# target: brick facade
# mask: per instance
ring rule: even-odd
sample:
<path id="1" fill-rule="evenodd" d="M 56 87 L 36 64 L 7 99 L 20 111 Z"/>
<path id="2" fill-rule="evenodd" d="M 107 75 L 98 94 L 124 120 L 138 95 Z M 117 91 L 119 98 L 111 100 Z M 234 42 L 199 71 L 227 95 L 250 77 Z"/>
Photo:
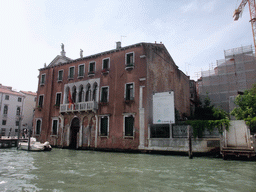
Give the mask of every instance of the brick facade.
<path id="1" fill-rule="evenodd" d="M 111 149 L 122 150 L 133 150 L 142 149 L 148 145 L 147 140 L 149 136 L 149 125 L 153 123 L 152 101 L 153 93 L 160 92 L 167 92 L 173 90 L 175 95 L 175 107 L 180 114 L 190 114 L 190 107 L 189 78 L 178 69 L 167 50 L 163 44 L 140 43 L 134 45 L 123 47 L 97 54 L 73 60 L 67 60 L 67 62 L 63 62 L 64 55 L 56 57 L 54 61 L 48 66 L 39 70 L 38 96 L 37 107 L 35 114 L 33 135 L 43 142 L 48 140 L 51 145 L 62 147 L 83 148 Z M 62 80 L 60 80 L 61 72 L 58 71 L 62 71 Z M 57 103 L 60 98 L 60 105 Z M 75 67 L 73 71 L 70 67 Z M 80 72 L 84 69 L 84 74 Z"/>

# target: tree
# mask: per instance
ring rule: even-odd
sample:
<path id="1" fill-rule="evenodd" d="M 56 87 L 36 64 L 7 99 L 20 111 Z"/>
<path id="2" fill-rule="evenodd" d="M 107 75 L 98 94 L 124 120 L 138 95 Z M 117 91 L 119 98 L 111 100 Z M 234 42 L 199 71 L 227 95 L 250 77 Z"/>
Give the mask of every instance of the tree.
<path id="1" fill-rule="evenodd" d="M 224 128 L 228 130 L 229 124 L 229 122 L 228 113 L 221 109 L 214 107 L 214 105 L 211 105 L 211 101 L 208 95 L 208 93 L 204 100 L 203 105 L 201 101 L 199 102 L 197 108 L 196 106 L 195 112 L 193 117 L 191 117 L 189 121 L 185 122 L 193 127 L 193 133 L 194 137 L 202 137 L 204 130 L 206 129 L 211 132 L 215 129 L 213 128 L 218 128 L 219 132 L 222 133 Z"/>
<path id="2" fill-rule="evenodd" d="M 235 99 L 235 104 L 239 107 L 236 107 L 232 110 L 231 115 L 233 115 L 239 120 L 245 120 L 250 127 L 251 131 L 254 132 L 256 131 L 256 84 L 254 84 L 252 88 L 253 89 L 247 90 L 242 94 L 238 95 Z"/>
<path id="3" fill-rule="evenodd" d="M 221 109 L 214 107 L 214 105 L 211 105 L 211 101 L 208 95 L 208 93 L 204 100 L 204 103 L 199 102 L 198 106 L 195 109 L 195 113 L 192 119 L 203 120 L 215 120 L 228 119 L 228 113 Z"/>
<path id="4" fill-rule="evenodd" d="M 239 120 L 244 120 L 248 118 L 251 118 L 256 117 L 256 84 L 254 84 L 252 89 L 250 90 L 246 90 L 243 95 L 238 95 L 235 99 L 235 104 L 239 107 L 236 107 L 232 110 L 231 115 L 233 115 Z"/>

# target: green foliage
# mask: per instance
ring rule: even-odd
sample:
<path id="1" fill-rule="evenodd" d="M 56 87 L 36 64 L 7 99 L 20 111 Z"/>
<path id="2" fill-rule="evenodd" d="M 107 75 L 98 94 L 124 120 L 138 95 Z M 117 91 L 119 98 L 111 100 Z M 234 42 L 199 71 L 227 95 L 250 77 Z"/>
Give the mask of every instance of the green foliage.
<path id="1" fill-rule="evenodd" d="M 203 136 L 202 135 L 205 129 L 209 131 L 210 132 L 212 132 L 215 127 L 218 128 L 219 133 L 222 133 L 224 129 L 224 127 L 227 131 L 230 125 L 230 120 L 228 119 L 223 119 L 219 120 L 190 120 L 186 121 L 186 124 L 191 125 L 193 128 L 193 134 L 194 138 L 199 137 L 199 138 Z"/>
<path id="2" fill-rule="evenodd" d="M 256 84 L 254 84 L 251 90 L 246 90 L 243 95 L 238 95 L 235 99 L 235 104 L 239 107 L 234 108 L 231 113 L 231 115 L 233 115 L 239 120 L 245 120 L 247 124 L 250 128 L 252 132 L 255 132 L 256 130 Z"/>
<path id="3" fill-rule="evenodd" d="M 195 112 L 193 117 L 191 117 L 191 119 L 198 120 L 215 120 L 228 119 L 228 113 L 221 109 L 214 107 L 214 105 L 211 105 L 211 102 L 209 97 L 208 94 L 204 100 L 204 103 L 199 102 L 199 105 L 195 108 Z"/>
<path id="4" fill-rule="evenodd" d="M 253 88 L 250 90 L 246 90 L 243 95 L 238 95 L 235 99 L 235 103 L 238 107 L 235 108 L 231 113 L 231 115 L 234 115 L 237 119 L 241 120 L 245 120 L 247 118 L 252 118 L 256 117 L 256 84 L 254 84 Z"/>
<path id="5" fill-rule="evenodd" d="M 211 105 L 211 101 L 208 95 L 207 95 L 203 103 L 199 101 L 199 105 L 196 107 L 195 111 L 194 116 L 190 118 L 192 120 L 186 121 L 186 124 L 192 125 L 193 129 L 193 133 L 194 137 L 202 137 L 202 135 L 205 129 L 209 131 L 210 132 L 212 132 L 215 127 L 218 128 L 219 132 L 222 133 L 224 128 L 228 130 L 230 121 L 229 122 L 228 113 L 221 109 L 214 107 L 214 105 Z"/>

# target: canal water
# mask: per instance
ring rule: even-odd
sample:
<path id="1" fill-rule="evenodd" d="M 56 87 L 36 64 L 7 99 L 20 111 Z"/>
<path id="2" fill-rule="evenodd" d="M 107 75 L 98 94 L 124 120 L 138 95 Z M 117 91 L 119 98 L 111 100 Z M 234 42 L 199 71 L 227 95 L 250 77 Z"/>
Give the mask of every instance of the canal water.
<path id="1" fill-rule="evenodd" d="M 256 161 L 251 161 L 223 160 L 219 158 L 197 157 L 190 159 L 186 156 L 178 156 L 143 154 L 118 153 L 76 150 L 60 149 L 55 148 L 50 152 L 31 152 L 16 150 L 16 148 L 0 149 L 0 191 L 56 191 L 54 192 L 69 191 L 75 192 L 80 191 L 102 191 L 106 192 L 133 191 L 139 192 L 152 191 L 156 192 L 171 191 L 252 191 L 256 191 Z"/>

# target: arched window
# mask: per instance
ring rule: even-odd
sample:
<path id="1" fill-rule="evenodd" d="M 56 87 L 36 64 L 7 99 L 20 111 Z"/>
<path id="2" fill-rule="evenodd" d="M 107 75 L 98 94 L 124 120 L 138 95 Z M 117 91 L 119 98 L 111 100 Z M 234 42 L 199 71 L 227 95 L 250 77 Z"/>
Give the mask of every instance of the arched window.
<path id="1" fill-rule="evenodd" d="M 73 87 L 72 98 L 73 103 L 76 103 L 76 93 L 77 95 L 76 91 L 76 87 Z"/>
<path id="2" fill-rule="evenodd" d="M 91 89 L 91 85 L 89 84 L 87 85 L 86 96 L 85 101 L 90 101 Z"/>
<path id="3" fill-rule="evenodd" d="M 20 107 L 17 107 L 16 114 L 17 115 L 19 116 L 20 114 Z"/>
<path id="4" fill-rule="evenodd" d="M 97 84 L 96 82 L 93 86 L 93 95 L 92 100 L 95 101 L 96 101 L 97 93 Z"/>
<path id="5" fill-rule="evenodd" d="M 83 86 L 81 84 L 79 94 L 78 102 L 83 102 Z"/>
<path id="6" fill-rule="evenodd" d="M 40 135 L 41 129 L 41 121 L 39 118 L 36 123 L 36 133 L 34 134 L 39 135 Z"/>
<path id="7" fill-rule="evenodd" d="M 70 88 L 68 86 L 66 89 L 66 94 L 65 103 L 68 104 L 69 102 L 69 97 L 71 97 L 71 95 Z"/>

